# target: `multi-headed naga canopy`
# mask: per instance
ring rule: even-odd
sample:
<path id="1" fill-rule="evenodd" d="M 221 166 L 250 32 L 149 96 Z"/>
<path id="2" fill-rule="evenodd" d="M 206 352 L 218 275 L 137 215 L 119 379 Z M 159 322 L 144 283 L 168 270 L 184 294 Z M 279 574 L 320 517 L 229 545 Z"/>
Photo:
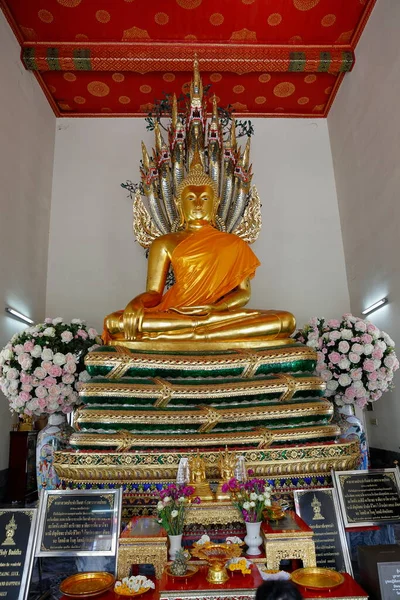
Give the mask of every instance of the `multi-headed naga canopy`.
<path id="1" fill-rule="evenodd" d="M 212 180 L 214 192 L 220 199 L 217 218 L 217 225 L 220 229 L 237 234 L 250 244 L 258 238 L 261 226 L 260 200 L 255 186 L 251 186 L 250 143 L 249 137 L 243 150 L 238 147 L 236 136 L 236 124 L 232 118 L 229 140 L 224 143 L 222 128 L 218 115 L 218 109 L 215 95 L 212 101 L 213 106 L 211 119 L 207 127 L 206 101 L 203 95 L 203 88 L 197 59 L 195 59 L 193 79 L 190 86 L 190 98 L 184 115 L 178 115 L 176 95 L 173 97 L 171 121 L 168 130 L 168 144 L 163 138 L 159 124 L 155 123 L 155 148 L 151 157 L 142 141 L 143 166 L 141 170 L 142 181 L 147 207 L 143 201 L 140 191 L 136 193 L 133 206 L 134 216 L 133 228 L 137 241 L 146 249 L 158 236 L 177 230 L 180 226 L 176 203 L 186 184 L 193 185 L 191 181 L 196 173 L 196 182 Z M 190 168 L 195 162 L 197 166 L 195 171 Z"/>

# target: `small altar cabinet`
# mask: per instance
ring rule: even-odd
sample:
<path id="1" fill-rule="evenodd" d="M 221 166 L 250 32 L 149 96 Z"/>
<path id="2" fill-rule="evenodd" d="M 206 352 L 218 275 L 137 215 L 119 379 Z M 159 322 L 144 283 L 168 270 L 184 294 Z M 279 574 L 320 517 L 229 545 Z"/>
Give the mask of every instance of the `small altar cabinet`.
<path id="1" fill-rule="evenodd" d="M 303 563 L 303 567 L 309 567 L 316 566 L 316 560 L 315 545 L 312 538 L 314 534 L 311 528 L 293 511 L 287 511 L 284 518 L 278 521 L 263 522 L 261 526 L 262 532 L 265 542 L 266 565 L 268 569 L 279 569 L 281 560 L 292 559 L 300 559 Z"/>
<path id="2" fill-rule="evenodd" d="M 129 576 L 129 572 L 132 564 L 150 564 L 154 566 L 156 577 L 157 579 L 161 578 L 163 571 L 168 559 L 167 552 L 167 532 L 159 525 L 154 517 L 139 517 L 132 518 L 127 526 L 121 534 L 119 540 L 117 574 L 118 579 Z"/>

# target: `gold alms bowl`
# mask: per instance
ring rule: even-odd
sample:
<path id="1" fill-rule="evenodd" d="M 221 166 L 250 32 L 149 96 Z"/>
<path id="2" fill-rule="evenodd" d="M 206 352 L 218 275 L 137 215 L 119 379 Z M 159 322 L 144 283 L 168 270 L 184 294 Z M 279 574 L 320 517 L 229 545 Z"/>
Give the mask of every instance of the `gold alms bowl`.
<path id="1" fill-rule="evenodd" d="M 199 545 L 194 544 L 194 545 L 191 551 L 192 556 L 207 561 L 209 568 L 207 575 L 207 581 L 214 584 L 224 584 L 229 578 L 225 565 L 228 560 L 234 557 L 239 557 L 241 554 L 241 548 L 236 544 L 229 544 L 225 543 L 221 544 L 215 544 L 207 541 L 205 544 Z"/>

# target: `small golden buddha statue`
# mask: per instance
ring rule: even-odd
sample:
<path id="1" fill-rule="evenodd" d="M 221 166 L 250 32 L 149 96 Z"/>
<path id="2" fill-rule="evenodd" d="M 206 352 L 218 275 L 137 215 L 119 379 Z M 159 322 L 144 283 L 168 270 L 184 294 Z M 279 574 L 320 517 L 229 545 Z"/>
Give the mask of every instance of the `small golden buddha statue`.
<path id="1" fill-rule="evenodd" d="M 195 488 L 195 495 L 200 497 L 202 502 L 213 501 L 215 500 L 215 496 L 212 492 L 206 478 L 205 460 L 199 455 L 199 450 L 196 455 L 191 456 L 189 460 L 190 484 Z"/>
<path id="2" fill-rule="evenodd" d="M 234 477 L 237 460 L 237 455 L 233 452 L 229 452 L 227 446 L 224 452 L 220 453 L 218 461 L 218 466 L 220 473 L 221 481 L 218 485 L 216 493 L 216 497 L 218 501 L 230 501 L 231 497 L 229 493 L 224 493 L 222 490 L 222 485 L 227 482 Z"/>

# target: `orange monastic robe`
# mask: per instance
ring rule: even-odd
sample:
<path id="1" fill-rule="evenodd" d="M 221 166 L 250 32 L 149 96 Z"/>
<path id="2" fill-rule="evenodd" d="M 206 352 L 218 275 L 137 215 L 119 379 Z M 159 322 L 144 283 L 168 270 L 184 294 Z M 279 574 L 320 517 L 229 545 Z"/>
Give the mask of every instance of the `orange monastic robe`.
<path id="1" fill-rule="evenodd" d="M 238 286 L 245 278 L 254 276 L 256 268 L 261 264 L 246 242 L 236 235 L 222 232 L 211 226 L 205 226 L 185 239 L 174 249 L 171 259 L 176 282 L 164 295 L 159 305 L 151 309 L 146 309 L 146 312 L 161 312 L 173 308 L 213 304 Z"/>

